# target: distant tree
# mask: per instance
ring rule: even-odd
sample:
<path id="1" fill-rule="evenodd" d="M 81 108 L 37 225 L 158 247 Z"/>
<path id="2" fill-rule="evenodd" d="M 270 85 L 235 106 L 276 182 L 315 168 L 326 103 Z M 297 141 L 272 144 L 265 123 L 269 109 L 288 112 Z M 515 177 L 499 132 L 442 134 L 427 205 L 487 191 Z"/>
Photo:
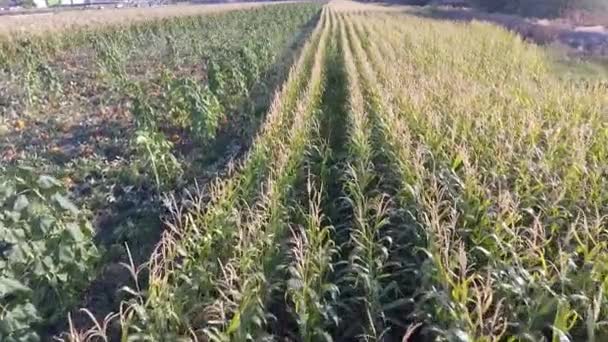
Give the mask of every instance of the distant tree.
<path id="1" fill-rule="evenodd" d="M 486 11 L 493 12 L 510 12 L 516 9 L 519 5 L 519 0 L 471 0 L 472 4 Z"/>
<path id="2" fill-rule="evenodd" d="M 17 3 L 19 7 L 20 6 L 26 8 L 32 8 L 36 7 L 36 2 L 35 4 L 34 0 L 19 0 L 21 1 L 16 1 L 16 5 Z"/>
<path id="3" fill-rule="evenodd" d="M 563 15 L 569 11 L 578 10 L 596 11 L 599 10 L 608 10 L 608 0 L 471 0 L 472 4 L 484 10 L 492 12 L 498 12 L 520 14 L 525 16 L 548 17 L 553 17 Z"/>
<path id="4" fill-rule="evenodd" d="M 412 5 L 421 6 L 429 4 L 432 1 L 430 0 L 405 0 L 404 3 L 408 5 Z"/>

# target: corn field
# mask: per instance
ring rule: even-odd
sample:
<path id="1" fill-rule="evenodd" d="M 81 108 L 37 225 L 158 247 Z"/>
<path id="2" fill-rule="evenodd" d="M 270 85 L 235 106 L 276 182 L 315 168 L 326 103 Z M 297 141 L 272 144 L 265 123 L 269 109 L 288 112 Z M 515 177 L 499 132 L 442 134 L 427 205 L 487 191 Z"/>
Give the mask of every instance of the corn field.
<path id="1" fill-rule="evenodd" d="M 0 242 L 28 244 L 15 228 L 37 236 L 41 224 L 69 237 L 45 244 L 47 249 L 66 247 L 53 266 L 71 269 L 64 278 L 43 280 L 45 260 L 31 259 L 42 268 L 0 258 L 0 336 L 7 341 L 35 340 L 48 327 L 43 320 L 63 321 L 53 333 L 62 341 L 543 341 L 606 341 L 608 337 L 608 89 L 601 80 L 584 81 L 561 77 L 551 68 L 546 51 L 493 24 L 436 21 L 368 5 L 335 0 L 326 4 L 284 4 L 196 18 L 155 21 L 107 32 L 94 42 L 100 81 L 106 94 L 130 94 L 126 99 L 104 99 L 125 107 L 133 118 L 131 161 L 143 163 L 141 181 L 148 186 L 162 224 L 154 245 L 144 252 L 138 238 L 121 238 L 100 246 L 85 210 L 96 209 L 93 201 L 79 201 L 53 173 L 64 164 L 42 169 L 52 177 L 24 167 L 18 157 L 7 169 L 0 200 Z M 102 316 L 89 306 L 78 312 L 78 296 L 99 273 L 122 242 L 121 266 L 128 274 L 113 308 Z M 141 53 L 153 55 L 155 46 L 165 46 L 167 52 L 158 57 L 159 77 L 143 77 L 128 66 L 133 36 Z M 227 154 L 227 136 L 251 141 L 216 171 L 208 171 L 216 158 L 201 158 L 202 153 Z M 54 100 L 45 90 L 44 96 L 23 94 L 14 105 L 34 113 Z M 41 288 L 49 292 L 65 289 L 52 298 L 67 305 L 50 313 L 40 301 Z M 217 25 L 219 31 L 201 45 L 191 44 L 205 25 Z M 189 153 L 181 152 L 171 135 L 189 139 Z M 64 255 L 85 255 L 80 264 L 66 262 Z M 260 84 L 264 70 L 270 70 L 276 81 Z M 291 53 L 281 58 L 276 51 L 291 44 Z M 83 43 L 66 42 L 66 48 L 82 50 Z M 253 105 L 264 93 L 269 97 L 265 104 Z M 21 52 L 16 50 L 4 58 L 18 60 Z M 84 316 L 88 324 L 76 323 L 75 315 Z M 221 30 L 234 24 L 234 36 Z"/>

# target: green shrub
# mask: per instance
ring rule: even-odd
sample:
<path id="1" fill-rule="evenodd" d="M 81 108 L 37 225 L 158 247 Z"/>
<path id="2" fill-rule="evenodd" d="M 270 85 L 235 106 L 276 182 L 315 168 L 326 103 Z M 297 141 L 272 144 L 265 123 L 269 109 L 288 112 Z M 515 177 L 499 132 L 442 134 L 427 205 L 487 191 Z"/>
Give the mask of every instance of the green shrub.
<path id="1" fill-rule="evenodd" d="M 48 176 L 36 176 L 32 169 L 21 168 L 14 174 L 0 176 L 0 341 L 34 341 L 39 339 L 36 331 L 43 328 L 42 322 L 50 324 L 65 318 L 66 311 L 77 302 L 82 291 L 93 278 L 95 265 L 98 258 L 98 252 L 92 240 L 93 232 L 92 226 L 85 216 L 66 196 L 62 184 L 57 180 Z"/>

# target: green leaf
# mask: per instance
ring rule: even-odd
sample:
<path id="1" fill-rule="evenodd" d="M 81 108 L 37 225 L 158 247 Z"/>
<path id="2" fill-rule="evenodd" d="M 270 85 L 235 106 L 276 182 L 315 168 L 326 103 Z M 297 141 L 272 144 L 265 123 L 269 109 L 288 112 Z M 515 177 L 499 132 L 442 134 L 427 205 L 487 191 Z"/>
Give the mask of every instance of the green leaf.
<path id="1" fill-rule="evenodd" d="M 37 336 L 31 334 L 31 324 L 41 320 L 41 319 L 34 305 L 30 303 L 24 303 L 16 306 L 6 312 L 1 322 L 0 329 L 15 332 L 19 331 L 26 334 L 22 335 L 20 332 L 18 341 L 40 341 L 35 339 Z"/>
<path id="2" fill-rule="evenodd" d="M 13 209 L 16 212 L 20 212 L 29 206 L 29 202 L 26 196 L 24 195 L 19 195 L 17 199 L 14 204 Z"/>
<path id="3" fill-rule="evenodd" d="M 237 312 L 232 319 L 231 322 L 228 327 L 227 332 L 229 334 L 233 333 L 237 331 L 240 325 L 241 320 L 240 319 L 240 314 L 241 313 Z"/>
<path id="4" fill-rule="evenodd" d="M 44 175 L 43 175 L 39 177 L 38 182 L 38 186 L 43 189 L 49 189 L 55 187 L 61 187 L 62 184 L 56 179 L 50 176 Z"/>
<path id="5" fill-rule="evenodd" d="M 463 159 L 461 155 L 459 153 L 454 159 L 451 166 L 452 170 L 457 171 L 461 167 L 463 163 Z"/>
<path id="6" fill-rule="evenodd" d="M 68 273 L 64 272 L 60 272 L 55 275 L 57 279 L 61 282 L 66 283 L 68 280 Z"/>
<path id="7" fill-rule="evenodd" d="M 74 223 L 68 223 L 66 226 L 66 230 L 75 241 L 79 242 L 84 240 L 84 235 L 78 225 Z"/>
<path id="8" fill-rule="evenodd" d="M 571 329 L 572 325 L 570 322 L 576 321 L 576 313 L 570 307 L 569 303 L 566 301 L 559 301 L 558 306 L 557 313 L 556 311 L 553 327 L 554 332 L 552 342 L 570 342 L 567 332 Z"/>
<path id="9" fill-rule="evenodd" d="M 38 226 L 41 232 L 44 234 L 48 232 L 52 229 L 54 222 L 55 224 L 55 219 L 52 217 L 43 217 L 41 218 L 40 218 Z"/>
<path id="10" fill-rule="evenodd" d="M 66 197 L 60 194 L 54 194 L 52 197 L 59 205 L 62 208 L 66 210 L 71 212 L 72 214 L 77 215 L 79 211 L 77 207 Z"/>
<path id="11" fill-rule="evenodd" d="M 4 297 L 10 294 L 21 292 L 28 292 L 32 290 L 18 281 L 10 278 L 0 277 L 0 298 Z"/>

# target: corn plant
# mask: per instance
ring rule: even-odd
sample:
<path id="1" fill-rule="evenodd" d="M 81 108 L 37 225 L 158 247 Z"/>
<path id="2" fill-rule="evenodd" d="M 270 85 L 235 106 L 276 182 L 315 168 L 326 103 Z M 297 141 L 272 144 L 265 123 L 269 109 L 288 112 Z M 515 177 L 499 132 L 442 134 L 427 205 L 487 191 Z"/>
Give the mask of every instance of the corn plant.
<path id="1" fill-rule="evenodd" d="M 196 307 L 203 307 L 214 303 L 213 294 L 217 293 L 214 283 L 221 274 L 218 262 L 227 260 L 235 251 L 226 241 L 236 241 L 240 219 L 233 208 L 247 208 L 254 199 L 258 191 L 257 184 L 272 167 L 268 163 L 279 150 L 266 148 L 287 138 L 285 130 L 291 126 L 294 115 L 295 107 L 306 79 L 304 75 L 310 71 L 312 67 L 314 48 L 319 42 L 319 35 L 315 34 L 310 47 L 304 47 L 302 55 L 291 72 L 285 85 L 277 94 L 261 131 L 237 174 L 231 179 L 214 183 L 209 188 L 211 198 L 207 207 L 203 206 L 204 197 L 197 197 L 192 201 L 195 205 L 183 221 L 181 217 L 178 222 L 184 222 L 172 233 L 166 234 L 153 257 L 152 271 L 150 282 L 150 296 L 144 310 L 135 316 L 134 331 L 137 331 L 137 319 L 147 323 L 146 335 L 167 338 L 180 331 L 187 331 L 186 326 L 195 326 L 204 327 L 218 320 L 217 315 L 214 311 L 205 310 L 203 315 L 196 311 L 182 311 L 192 298 L 204 298 Z M 177 270 L 172 266 L 175 259 L 188 255 Z M 178 315 L 166 316 L 166 312 L 182 312 Z M 204 230 L 198 229 L 199 224 L 207 228 Z M 190 275 L 185 277 L 178 274 L 183 272 Z M 197 286 L 192 286 L 192 281 L 196 281 Z M 174 300 L 167 301 L 168 296 Z"/>
<path id="2" fill-rule="evenodd" d="M 328 34 L 327 21 L 322 19 L 319 42 L 319 47 L 313 60 L 311 83 L 295 108 L 293 128 L 288 137 L 288 141 L 283 145 L 279 145 L 275 156 L 277 163 L 264 185 L 266 189 L 255 209 L 245 214 L 247 218 L 243 223 L 240 244 L 237 248 L 237 254 L 223 267 L 225 275 L 230 275 L 229 279 L 220 278 L 219 283 L 220 291 L 225 295 L 224 299 L 214 303 L 211 309 L 215 311 L 219 307 L 228 314 L 224 327 L 213 327 L 207 331 L 214 340 L 222 340 L 228 338 L 241 339 L 258 336 L 266 324 L 267 316 L 264 309 L 272 291 L 277 266 L 284 252 L 273 246 L 287 235 L 285 229 L 287 214 L 289 213 L 288 202 L 292 186 L 296 181 L 306 147 L 306 142 L 310 138 L 313 116 L 316 111 L 323 88 L 323 70 L 325 54 L 325 46 Z"/>
<path id="3" fill-rule="evenodd" d="M 604 84 L 560 77 L 545 51 L 504 30 L 485 23 L 452 23 L 419 18 L 382 6 L 338 1 L 324 4 L 284 4 L 203 16 L 186 16 L 77 31 L 71 41 L 61 34 L 49 39 L 1 38 L 0 62 L 10 98 L 21 110 L 76 108 L 101 92 L 99 103 L 124 109 L 132 120 L 130 164 L 136 165 L 154 189 L 157 202 L 169 193 L 165 230 L 146 266 L 137 267 L 128 246 L 128 270 L 135 285 L 122 288 L 127 295 L 116 313 L 100 315 L 89 309 L 81 311 L 94 325 L 82 331 L 70 314 L 66 338 L 75 341 L 106 340 L 187 341 L 354 340 L 377 341 L 604 341 L 608 336 L 608 280 L 606 231 L 607 96 Z M 46 246 L 41 257 L 9 258 L 0 272 L 0 337 L 15 340 L 31 338 L 67 313 L 96 269 L 97 252 L 92 247 L 87 221 L 63 193 L 58 181 L 29 170 L 26 176 L 2 177 L 0 232 L 6 237 L 0 252 L 22 246 Z M 209 172 L 202 156 L 226 153 L 230 141 L 247 140 L 237 158 L 224 169 Z M 266 109 L 259 106 L 273 79 L 283 81 L 275 63 L 294 63 Z M 178 192 L 191 174 L 203 184 Z M 73 66 L 70 54 L 78 55 L 90 69 Z M 59 278 L 49 269 L 71 269 Z M 15 131 L 25 130 L 25 123 L 16 122 Z M 40 224 L 52 232 L 38 235 Z M 69 97 L 75 88 L 81 97 Z"/>
<path id="4" fill-rule="evenodd" d="M 231 130 L 239 133 L 255 131 L 254 121 L 247 118 L 252 103 L 258 102 L 264 94 L 250 95 L 251 88 L 274 85 L 264 83 L 267 77 L 281 75 L 276 65 L 286 45 L 296 43 L 296 32 L 319 11 L 320 5 L 302 4 L 294 7 L 281 5 L 250 11 L 237 11 L 211 15 L 182 17 L 75 30 L 69 34 L 56 33 L 54 37 L 29 37 L 25 40 L 3 41 L 2 62 L 8 69 L 6 82 L 16 96 L 22 96 L 14 80 L 27 82 L 29 90 L 24 95 L 32 110 L 48 111 L 45 115 L 64 110 L 105 111 L 107 106 L 124 108 L 130 127 L 128 132 L 131 143 L 123 148 L 130 157 L 126 161 L 133 173 L 144 176 L 144 188 L 150 185 L 157 190 L 150 200 L 159 204 L 162 194 L 186 183 L 184 169 L 192 167 L 177 150 L 175 142 L 193 143 L 196 152 L 214 148 L 223 154 L 230 146 L 214 146 L 216 135 Z M 264 147 L 252 154 L 250 166 L 239 181 L 231 204 L 247 205 L 240 198 L 246 194 L 252 202 L 259 189 L 257 184 L 272 167 L 266 163 L 273 158 L 272 151 Z M 290 125 L 294 107 L 306 79 L 299 72 L 307 73 L 312 67 L 312 61 L 306 56 L 281 100 L 283 107 L 274 109 L 286 114 L 273 124 L 272 139 L 285 139 L 281 132 Z M 61 327 L 61 319 L 67 310 L 76 311 L 72 306 L 84 295 L 85 283 L 75 283 L 69 302 L 57 310 L 58 317 L 52 317 L 45 311 L 32 319 L 38 325 L 52 325 L 49 331 Z M 100 324 L 94 332 L 77 337 L 87 340 L 106 331 L 110 320 L 121 319 L 126 327 L 134 312 L 127 308 L 124 315 L 109 315 L 107 324 Z M 212 90 L 213 72 L 207 66 L 214 64 L 220 66 L 218 72 L 229 77 L 225 87 Z M 213 243 L 214 249 L 222 243 L 223 231 Z M 42 165 L 46 169 L 62 172 L 61 167 Z M 70 336 L 79 336 L 76 324 L 72 328 Z M 177 128 L 182 129 L 184 134 L 168 135 Z M 69 160 L 69 167 L 77 168 L 80 163 Z M 201 193 L 199 200 L 201 206 L 208 196 Z M 72 55 L 79 59 L 79 65 L 74 65 Z M 19 128 L 27 131 L 27 127 L 19 121 Z M 138 297 L 140 306 L 148 298 Z M 83 199 L 83 205 L 96 205 Z M 135 188 L 143 182 L 135 179 Z M 198 240 L 191 247 L 199 247 Z M 93 308 L 88 314 L 97 314 Z M 241 41 L 250 42 L 242 47 Z M 55 72 L 63 67 L 62 74 Z M 158 321 L 165 319 L 159 314 Z M 141 288 L 131 293 L 145 290 Z"/>

